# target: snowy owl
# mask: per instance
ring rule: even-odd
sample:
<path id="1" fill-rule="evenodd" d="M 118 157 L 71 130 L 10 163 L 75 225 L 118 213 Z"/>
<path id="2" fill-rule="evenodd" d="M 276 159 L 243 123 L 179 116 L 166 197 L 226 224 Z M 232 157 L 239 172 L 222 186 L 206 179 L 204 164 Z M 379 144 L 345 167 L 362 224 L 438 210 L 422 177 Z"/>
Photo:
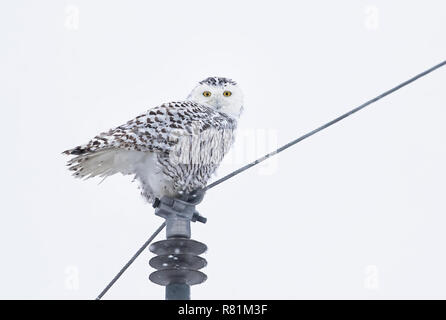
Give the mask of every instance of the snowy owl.
<path id="1" fill-rule="evenodd" d="M 76 156 L 67 162 L 74 176 L 80 178 L 100 177 L 104 179 L 117 173 L 132 175 L 139 182 L 142 196 L 150 203 L 164 196 L 173 197 L 180 197 L 205 187 L 208 181 L 233 143 L 238 119 L 243 109 L 243 94 L 237 83 L 230 79 L 219 77 L 210 77 L 198 83 L 185 101 L 166 103 L 151 109 L 122 125 L 98 135 L 87 143 L 66 151 L 63 154 Z"/>

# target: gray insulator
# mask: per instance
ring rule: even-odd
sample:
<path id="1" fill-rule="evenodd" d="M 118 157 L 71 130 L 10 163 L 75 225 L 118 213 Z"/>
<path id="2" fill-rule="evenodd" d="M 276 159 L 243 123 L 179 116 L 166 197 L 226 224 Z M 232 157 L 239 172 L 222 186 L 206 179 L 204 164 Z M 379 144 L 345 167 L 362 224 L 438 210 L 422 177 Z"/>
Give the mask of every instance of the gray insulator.
<path id="1" fill-rule="evenodd" d="M 207 246 L 204 244 L 195 240 L 190 239 L 178 238 L 170 238 L 172 239 L 162 240 L 154 243 L 150 245 L 149 250 L 154 253 L 158 255 L 181 254 L 187 254 L 200 255 L 207 251 Z"/>
<path id="2" fill-rule="evenodd" d="M 207 276 L 203 273 L 199 271 L 195 270 L 183 269 L 165 269 L 163 270 L 159 270 L 154 272 L 150 274 L 149 279 L 153 282 L 160 285 L 165 286 L 177 283 L 181 284 L 194 285 L 199 284 L 203 282 L 207 279 Z"/>
<path id="3" fill-rule="evenodd" d="M 206 281 L 207 277 L 203 272 L 197 271 L 207 265 L 206 259 L 198 256 L 204 253 L 207 249 L 206 245 L 200 242 L 190 239 L 191 235 L 191 230 L 190 223 L 197 221 L 205 223 L 206 219 L 195 210 L 195 206 L 201 201 L 203 194 L 198 192 L 196 195 L 189 196 L 187 200 L 165 197 L 156 201 L 155 205 L 156 209 L 155 214 L 166 219 L 166 240 L 156 242 L 150 245 L 149 250 L 157 255 L 150 260 L 150 265 L 158 270 L 150 274 L 149 278 L 152 282 L 166 287 L 166 300 L 190 300 L 190 286 L 198 284 Z"/>
<path id="4" fill-rule="evenodd" d="M 150 266 L 157 270 L 168 269 L 187 269 L 198 270 L 203 268 L 208 264 L 204 258 L 191 254 L 171 254 L 169 255 L 161 255 L 153 257 L 150 261 Z"/>

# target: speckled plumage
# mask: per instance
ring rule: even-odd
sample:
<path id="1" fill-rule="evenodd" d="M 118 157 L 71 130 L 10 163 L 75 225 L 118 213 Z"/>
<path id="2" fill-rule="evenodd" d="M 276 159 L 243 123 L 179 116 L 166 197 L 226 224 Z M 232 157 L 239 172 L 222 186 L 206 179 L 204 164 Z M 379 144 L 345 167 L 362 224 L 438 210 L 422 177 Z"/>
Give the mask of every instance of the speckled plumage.
<path id="1" fill-rule="evenodd" d="M 151 203 L 155 198 L 165 195 L 173 196 L 205 187 L 208 181 L 233 143 L 238 116 L 242 109 L 242 96 L 233 100 L 219 97 L 224 90 L 239 90 L 236 83 L 230 79 L 214 77 L 201 81 L 191 94 L 189 100 L 166 103 L 151 109 L 122 125 L 98 135 L 87 143 L 64 152 L 69 155 L 76 155 L 67 164 L 78 178 L 105 177 L 118 173 L 133 175 L 140 183 L 143 196 Z M 215 97 L 205 99 L 201 93 L 210 89 Z"/>

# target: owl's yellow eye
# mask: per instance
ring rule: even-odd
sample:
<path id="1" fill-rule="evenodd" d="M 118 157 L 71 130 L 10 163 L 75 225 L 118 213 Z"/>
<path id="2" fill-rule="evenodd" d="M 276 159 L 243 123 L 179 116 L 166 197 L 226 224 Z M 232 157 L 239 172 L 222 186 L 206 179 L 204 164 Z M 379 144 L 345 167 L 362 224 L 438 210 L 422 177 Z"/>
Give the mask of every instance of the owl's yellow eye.
<path id="1" fill-rule="evenodd" d="M 225 97 L 228 97 L 232 95 L 232 92 L 230 91 L 224 91 L 223 94 Z"/>
<path id="2" fill-rule="evenodd" d="M 203 94 L 203 96 L 208 97 L 212 96 L 211 95 L 211 92 L 207 91 L 204 91 Z"/>

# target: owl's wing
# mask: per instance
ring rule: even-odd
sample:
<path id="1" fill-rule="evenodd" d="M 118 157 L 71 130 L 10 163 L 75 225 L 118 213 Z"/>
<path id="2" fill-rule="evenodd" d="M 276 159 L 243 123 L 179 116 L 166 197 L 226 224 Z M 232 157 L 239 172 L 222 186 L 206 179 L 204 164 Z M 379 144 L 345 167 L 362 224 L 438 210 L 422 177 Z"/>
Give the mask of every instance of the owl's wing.
<path id="1" fill-rule="evenodd" d="M 74 175 L 80 177 L 102 175 L 106 172 L 112 173 L 121 172 L 125 174 L 132 173 L 132 169 L 140 159 L 139 153 L 134 153 L 131 157 L 122 155 L 122 150 L 160 153 L 167 156 L 173 151 L 181 138 L 204 132 L 209 129 L 220 131 L 227 129 L 233 130 L 236 122 L 226 115 L 208 107 L 191 101 L 167 103 L 151 109 L 122 125 L 98 135 L 87 143 L 64 152 L 65 154 L 78 156 L 69 161 L 70 170 L 74 171 Z M 117 158 L 125 160 L 116 163 Z M 98 166 L 103 166 L 99 171 Z"/>

